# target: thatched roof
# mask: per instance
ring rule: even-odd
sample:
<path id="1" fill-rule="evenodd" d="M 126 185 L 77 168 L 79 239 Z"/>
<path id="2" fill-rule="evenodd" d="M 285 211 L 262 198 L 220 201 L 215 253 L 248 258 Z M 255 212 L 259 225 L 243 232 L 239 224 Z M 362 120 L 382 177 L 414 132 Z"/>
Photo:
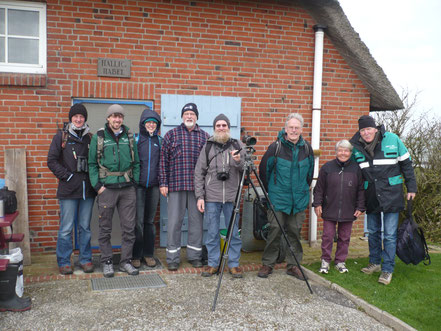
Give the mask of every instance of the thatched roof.
<path id="1" fill-rule="evenodd" d="M 371 54 L 368 48 L 360 38 L 358 34 L 351 25 L 337 0 L 296 0 L 307 11 L 318 24 L 327 26 L 325 33 L 348 64 L 355 72 L 371 94 L 370 107 L 371 111 L 395 110 L 404 108 L 402 101 L 382 69 L 377 63 Z"/>

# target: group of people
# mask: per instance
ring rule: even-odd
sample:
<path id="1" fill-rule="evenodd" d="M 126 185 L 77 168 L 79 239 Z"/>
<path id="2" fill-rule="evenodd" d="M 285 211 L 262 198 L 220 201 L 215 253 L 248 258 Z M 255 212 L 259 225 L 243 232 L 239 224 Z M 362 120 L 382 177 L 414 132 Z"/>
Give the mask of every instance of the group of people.
<path id="1" fill-rule="evenodd" d="M 227 228 L 232 217 L 235 199 L 242 175 L 246 150 L 242 142 L 231 137 L 229 118 L 221 113 L 213 121 L 213 137 L 197 125 L 199 113 L 196 103 L 187 103 L 181 110 L 182 124 L 167 132 L 163 138 L 158 134 L 161 124 L 160 116 L 150 108 L 143 110 L 139 123 L 139 134 L 133 135 L 124 123 L 125 110 L 121 105 L 113 104 L 107 110 L 105 127 L 92 136 L 87 123 L 87 111 L 83 104 L 74 104 L 69 111 L 69 123 L 54 136 L 48 154 L 48 167 L 59 180 L 57 194 L 60 204 L 60 223 L 56 252 L 60 274 L 71 274 L 72 232 L 75 220 L 78 219 L 79 247 L 79 265 L 85 273 L 93 272 L 90 224 L 95 195 L 98 208 L 100 262 L 105 278 L 114 276 L 111 236 L 114 210 L 118 209 L 121 228 L 121 255 L 119 270 L 136 276 L 142 263 L 154 268 L 157 262 L 154 256 L 155 230 L 154 222 L 160 194 L 167 198 L 167 239 L 166 256 L 167 268 L 172 271 L 177 270 L 181 262 L 181 230 L 185 212 L 188 216 L 187 259 L 194 268 L 203 267 L 203 218 L 208 226 L 205 241 L 209 260 L 200 275 L 209 277 L 217 273 L 220 261 L 220 221 L 222 212 Z M 373 118 L 365 115 L 359 119 L 359 130 L 350 141 L 341 139 L 336 146 L 336 159 L 328 162 L 321 168 L 314 191 L 313 207 L 317 216 L 323 218 L 322 257 L 320 272 L 328 273 L 332 259 L 331 255 L 335 232 L 339 232 L 334 262 L 337 270 L 342 273 L 348 272 L 345 262 L 347 256 L 353 221 L 366 210 L 369 236 L 369 265 L 361 270 L 367 274 L 382 271 L 378 282 L 389 284 L 393 274 L 398 218 L 398 214 L 404 207 L 402 185 L 404 176 L 408 199 L 415 198 L 416 182 L 409 154 L 399 138 L 376 125 Z M 311 146 L 302 136 L 304 121 L 299 113 L 289 115 L 275 142 L 268 147 L 259 165 L 259 173 L 275 212 L 268 210 L 269 232 L 258 276 L 265 278 L 271 274 L 278 258 L 283 227 L 296 256 L 287 253 L 287 274 L 305 281 L 305 276 L 299 267 L 302 259 L 301 231 L 309 201 L 309 191 L 314 172 L 314 152 Z M 233 278 L 243 277 L 239 263 L 241 246 L 238 213 L 229 244 L 228 269 Z"/>

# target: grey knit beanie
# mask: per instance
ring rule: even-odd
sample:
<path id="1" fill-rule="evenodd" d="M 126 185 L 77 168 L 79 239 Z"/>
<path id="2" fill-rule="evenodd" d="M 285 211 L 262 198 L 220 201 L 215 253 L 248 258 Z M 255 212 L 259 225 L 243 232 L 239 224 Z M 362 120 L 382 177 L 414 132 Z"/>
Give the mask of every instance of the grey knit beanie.
<path id="1" fill-rule="evenodd" d="M 216 123 L 220 120 L 224 120 L 227 124 L 229 129 L 230 127 L 230 121 L 227 116 L 223 114 L 219 114 L 218 117 L 217 115 L 213 122 L 213 128 L 215 128 Z"/>
<path id="2" fill-rule="evenodd" d="M 122 114 L 124 118 L 125 112 L 125 111 L 123 107 L 121 105 L 117 104 L 112 104 L 107 110 L 106 114 L 106 118 L 107 118 L 113 114 L 118 113 L 118 114 Z"/>

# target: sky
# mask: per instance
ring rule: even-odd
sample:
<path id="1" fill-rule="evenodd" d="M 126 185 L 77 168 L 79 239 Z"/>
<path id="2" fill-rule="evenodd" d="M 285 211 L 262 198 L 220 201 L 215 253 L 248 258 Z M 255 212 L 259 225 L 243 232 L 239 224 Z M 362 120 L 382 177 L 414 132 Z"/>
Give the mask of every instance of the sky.
<path id="1" fill-rule="evenodd" d="M 418 113 L 426 112 L 441 119 L 441 0 L 372 0 L 368 1 L 354 0 L 339 0 L 340 4 L 354 29 L 359 34 L 361 39 L 367 46 L 375 59 L 387 76 L 400 97 L 403 90 L 407 89 L 413 94 L 419 92 L 415 109 Z"/>

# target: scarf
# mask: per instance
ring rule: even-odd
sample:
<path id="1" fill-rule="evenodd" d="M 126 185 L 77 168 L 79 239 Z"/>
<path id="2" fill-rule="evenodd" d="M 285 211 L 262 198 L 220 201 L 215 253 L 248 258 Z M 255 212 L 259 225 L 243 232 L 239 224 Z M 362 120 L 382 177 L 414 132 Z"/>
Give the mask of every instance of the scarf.
<path id="1" fill-rule="evenodd" d="M 372 157 L 370 158 L 374 158 L 374 152 L 375 148 L 378 143 L 380 139 L 380 135 L 381 135 L 380 131 L 377 131 L 375 135 L 373 140 L 369 143 L 368 143 L 360 136 L 359 140 L 362 144 L 367 153 Z"/>

